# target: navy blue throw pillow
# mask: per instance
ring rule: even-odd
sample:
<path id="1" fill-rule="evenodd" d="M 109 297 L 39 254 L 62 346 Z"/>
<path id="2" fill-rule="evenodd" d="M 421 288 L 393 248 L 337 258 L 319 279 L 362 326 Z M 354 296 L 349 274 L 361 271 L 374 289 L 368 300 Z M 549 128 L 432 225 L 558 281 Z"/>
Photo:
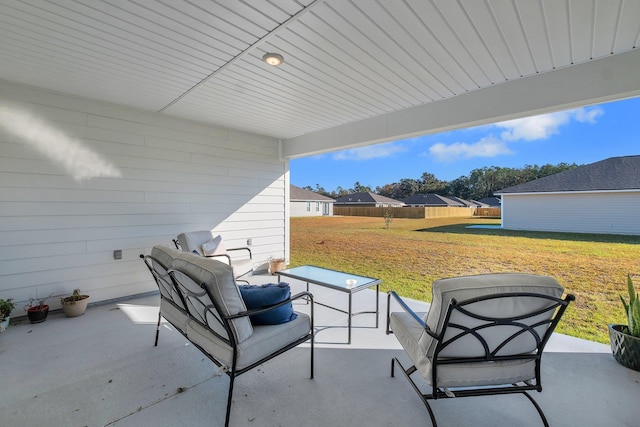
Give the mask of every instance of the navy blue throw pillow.
<path id="1" fill-rule="evenodd" d="M 248 310 L 266 308 L 288 299 L 291 295 L 289 283 L 280 282 L 262 285 L 238 285 L 241 295 Z M 285 323 L 295 319 L 297 315 L 293 310 L 292 304 L 288 303 L 267 312 L 251 316 L 249 317 L 253 325 L 272 325 Z"/>

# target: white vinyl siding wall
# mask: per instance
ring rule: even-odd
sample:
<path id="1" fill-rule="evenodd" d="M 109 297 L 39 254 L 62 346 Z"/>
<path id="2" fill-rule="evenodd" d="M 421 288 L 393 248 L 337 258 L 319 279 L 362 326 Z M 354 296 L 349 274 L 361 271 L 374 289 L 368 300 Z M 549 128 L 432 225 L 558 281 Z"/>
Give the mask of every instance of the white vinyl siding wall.
<path id="1" fill-rule="evenodd" d="M 502 224 L 504 229 L 587 233 L 640 235 L 640 190 L 636 191 L 566 193 L 524 194 L 502 194 Z"/>
<path id="2" fill-rule="evenodd" d="M 154 244 L 172 244 L 171 239 L 182 231 L 214 229 L 222 234 L 228 247 L 246 246 L 248 237 L 252 239 L 254 260 L 258 266 L 272 256 L 288 256 L 289 223 L 285 189 L 288 185 L 288 162 L 279 158 L 279 143 L 275 139 L 87 100 L 0 81 L 0 298 L 13 298 L 20 309 L 30 297 L 59 296 L 78 288 L 91 296 L 93 302 L 157 290 L 138 254 L 148 252 Z M 75 178 L 60 165 L 34 149 L 13 131 L 7 130 L 2 121 L 19 111 L 27 114 L 27 132 L 34 132 L 36 121 L 43 121 L 113 164 L 121 173 L 121 178 Z M 123 260 L 113 260 L 113 250 L 123 249 Z M 56 297 L 48 300 L 53 309 L 60 307 Z M 47 149 L 55 147 L 54 139 L 46 141 Z M 66 161 L 74 154 L 66 151 L 63 157 Z M 13 316 L 24 314 L 18 308 Z"/>

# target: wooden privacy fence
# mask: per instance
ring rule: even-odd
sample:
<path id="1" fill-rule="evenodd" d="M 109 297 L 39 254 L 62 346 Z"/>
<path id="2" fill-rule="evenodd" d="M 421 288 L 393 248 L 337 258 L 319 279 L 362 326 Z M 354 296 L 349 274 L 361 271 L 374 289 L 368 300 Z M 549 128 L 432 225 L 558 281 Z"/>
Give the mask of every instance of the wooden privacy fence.
<path id="1" fill-rule="evenodd" d="M 501 208 L 499 207 L 477 207 L 474 216 L 493 217 L 501 217 Z"/>
<path id="2" fill-rule="evenodd" d="M 452 217 L 469 217 L 477 215 L 476 210 L 484 209 L 486 208 L 464 207 L 370 207 L 360 207 L 338 206 L 334 205 L 333 211 L 334 215 L 349 216 L 385 217 L 388 211 L 392 218 L 405 218 L 418 219 L 429 218 Z M 488 208 L 492 215 L 486 215 L 482 213 L 479 215 L 486 216 L 500 216 L 500 208 Z M 495 210 L 493 209 L 497 209 L 497 215 Z"/>

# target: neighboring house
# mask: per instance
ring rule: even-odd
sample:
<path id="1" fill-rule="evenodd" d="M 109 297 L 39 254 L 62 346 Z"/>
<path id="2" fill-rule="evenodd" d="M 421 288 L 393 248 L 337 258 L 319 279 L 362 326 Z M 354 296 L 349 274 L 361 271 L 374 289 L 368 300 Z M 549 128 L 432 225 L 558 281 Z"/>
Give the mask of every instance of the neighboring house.
<path id="1" fill-rule="evenodd" d="M 415 207 L 461 207 L 470 206 L 470 204 L 466 204 L 461 202 L 461 201 L 446 197 L 431 193 L 426 194 L 415 194 L 409 197 L 401 200 L 408 206 Z"/>
<path id="2" fill-rule="evenodd" d="M 497 197 L 493 196 L 489 196 L 491 197 L 487 197 L 483 198 L 476 202 L 480 207 L 501 207 L 501 199 Z"/>
<path id="3" fill-rule="evenodd" d="M 640 235 L 640 222 L 637 217 L 640 206 L 640 156 L 627 156 L 611 158 L 515 186 L 504 189 L 495 194 L 502 195 L 502 226 L 506 229 L 567 232 Z"/>
<path id="4" fill-rule="evenodd" d="M 403 202 L 370 192 L 361 192 L 359 193 L 354 193 L 340 197 L 335 200 L 335 205 L 338 206 L 365 207 L 399 207 L 404 206 Z"/>
<path id="5" fill-rule="evenodd" d="M 335 200 L 329 197 L 290 184 L 290 217 L 314 216 L 333 215 L 333 205 Z"/>
<path id="6" fill-rule="evenodd" d="M 466 200 L 458 197 L 452 196 L 448 196 L 447 198 L 455 202 L 457 202 L 463 206 L 470 207 L 478 207 L 482 205 L 478 202 L 471 200 Z"/>

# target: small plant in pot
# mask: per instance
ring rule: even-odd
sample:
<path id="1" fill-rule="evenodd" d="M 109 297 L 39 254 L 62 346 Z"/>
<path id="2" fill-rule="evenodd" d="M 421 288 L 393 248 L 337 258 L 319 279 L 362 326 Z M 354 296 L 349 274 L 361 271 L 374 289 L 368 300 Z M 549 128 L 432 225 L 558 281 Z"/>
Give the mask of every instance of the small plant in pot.
<path id="1" fill-rule="evenodd" d="M 615 359 L 624 366 L 640 372 L 640 301 L 633 285 L 632 275 L 628 275 L 627 280 L 627 284 L 629 296 L 629 303 L 621 295 L 620 298 L 627 316 L 627 325 L 615 324 L 609 325 L 609 330 L 612 352 Z"/>
<path id="2" fill-rule="evenodd" d="M 53 295 L 49 295 L 49 296 L 45 298 L 39 299 L 30 298 L 29 303 L 25 307 L 29 321 L 33 324 L 38 323 L 44 322 L 47 318 L 49 311 L 49 306 L 45 303 L 48 298 Z"/>
<path id="3" fill-rule="evenodd" d="M 81 294 L 79 289 L 75 289 L 71 295 L 60 299 L 62 306 L 63 311 L 67 317 L 76 317 L 82 315 L 86 310 L 89 299 L 89 295 L 85 295 Z"/>
<path id="4" fill-rule="evenodd" d="M 4 332 L 9 325 L 10 321 L 10 315 L 15 306 L 11 299 L 3 300 L 5 299 L 0 299 L 0 332 Z"/>

